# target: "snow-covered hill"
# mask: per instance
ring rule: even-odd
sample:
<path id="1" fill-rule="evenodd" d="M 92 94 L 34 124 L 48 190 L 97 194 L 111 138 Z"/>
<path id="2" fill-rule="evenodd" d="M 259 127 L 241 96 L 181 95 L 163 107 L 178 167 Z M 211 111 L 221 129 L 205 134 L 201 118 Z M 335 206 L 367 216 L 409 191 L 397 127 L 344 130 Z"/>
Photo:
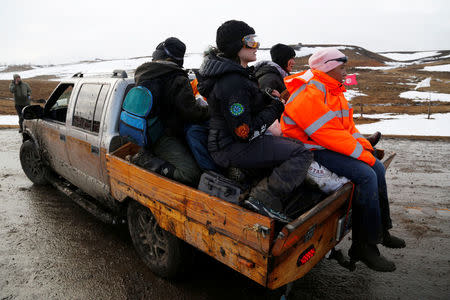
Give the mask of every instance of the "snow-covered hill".
<path id="1" fill-rule="evenodd" d="M 307 58 L 320 48 L 330 46 L 337 47 L 349 57 L 349 62 L 356 61 L 358 62 L 349 68 L 361 69 L 361 74 L 357 74 L 363 83 L 357 87 L 351 86 L 345 94 L 350 101 L 379 98 L 381 92 L 392 90 L 388 97 L 393 103 L 401 99 L 412 99 L 408 102 L 417 103 L 432 101 L 437 105 L 450 101 L 446 74 L 434 76 L 432 82 L 432 89 L 417 91 L 413 87 L 425 76 L 433 76 L 425 72 L 450 72 L 450 51 L 393 52 L 385 53 L 374 53 L 360 47 L 354 46 L 326 45 L 304 45 L 296 51 L 298 59 L 298 70 L 305 69 L 307 62 Z M 0 80 L 11 80 L 14 73 L 18 73 L 24 78 L 44 78 L 58 81 L 62 78 L 67 78 L 78 72 L 82 72 L 87 76 L 109 76 L 113 70 L 118 69 L 126 70 L 130 77 L 134 75 L 134 70 L 144 62 L 151 61 L 151 56 L 122 59 L 98 60 L 48 66 L 0 66 Z M 364 118 L 377 118 L 378 122 L 358 126 L 362 133 L 371 133 L 380 129 L 385 134 L 450 136 L 450 114 L 443 109 L 442 113 L 433 113 L 430 120 L 423 114 L 407 114 L 405 105 L 405 110 L 394 115 L 388 113 L 378 114 L 364 114 Z M 203 53 L 192 53 L 185 56 L 184 65 L 185 69 L 199 68 L 203 60 Z M 0 116 L 0 125 L 17 124 L 17 116 Z M 402 77 L 394 78 L 384 71 L 399 68 L 409 68 L 408 72 L 401 70 Z M 270 60 L 270 53 L 268 49 L 260 49 L 257 54 L 258 60 Z M 391 105 L 393 104 L 371 100 L 373 105 Z M 380 86 L 372 91 L 367 88 L 375 85 Z M 367 82 L 367 76 L 374 76 L 371 80 Z M 358 105 L 354 115 L 358 118 Z M 10 95 L 8 90 L 5 94 L 7 99 Z M 373 72 L 366 69 L 378 70 Z M 396 85 L 397 89 L 392 88 Z"/>
<path id="2" fill-rule="evenodd" d="M 22 78 L 34 78 L 43 76 L 57 80 L 60 78 L 67 78 L 78 72 L 82 72 L 87 76 L 103 76 L 107 74 L 111 74 L 112 70 L 117 69 L 126 70 L 129 75 L 133 75 L 135 69 L 143 63 L 151 60 L 151 56 L 141 57 L 119 59 L 105 60 L 98 59 L 98 60 L 48 66 L 36 65 L 27 66 L 28 70 L 18 71 L 9 71 L 8 66 L 0 66 L 0 80 L 10 80 L 14 74 L 19 72 Z M 341 50 L 351 51 L 360 56 L 361 50 L 365 50 L 367 56 L 385 57 L 384 66 L 374 67 L 368 66 L 368 68 L 381 69 L 390 69 L 405 66 L 403 65 L 414 63 L 421 63 L 427 61 L 445 59 L 450 57 L 450 51 L 433 51 L 411 52 L 397 52 L 381 53 L 377 54 L 356 46 L 334 46 Z M 203 53 L 188 53 L 185 57 L 184 67 L 187 69 L 195 68 L 199 68 L 203 59 Z M 312 54 L 319 49 L 327 45 L 306 45 L 295 51 L 298 58 L 306 57 Z M 258 61 L 265 60 L 270 60 L 270 53 L 268 49 L 260 49 L 257 54 Z M 404 63 L 392 62 L 392 60 L 401 61 L 409 61 Z M 449 71 L 447 67 L 443 71 Z M 442 67 L 437 69 L 441 71 Z"/>

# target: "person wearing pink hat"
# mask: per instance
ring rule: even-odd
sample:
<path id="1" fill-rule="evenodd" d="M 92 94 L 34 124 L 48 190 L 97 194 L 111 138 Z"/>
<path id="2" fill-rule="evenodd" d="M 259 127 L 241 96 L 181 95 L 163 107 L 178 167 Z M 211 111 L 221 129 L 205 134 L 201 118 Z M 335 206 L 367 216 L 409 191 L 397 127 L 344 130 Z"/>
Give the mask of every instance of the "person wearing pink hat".
<path id="1" fill-rule="evenodd" d="M 381 255 L 377 247 L 379 243 L 389 248 L 405 248 L 405 241 L 392 235 L 387 231 L 392 228 L 385 175 L 385 169 L 382 163 L 373 155 L 374 149 L 369 141 L 361 135 L 355 126 L 353 119 L 353 110 L 343 94 L 346 90 L 343 84 L 346 74 L 345 64 L 348 58 L 336 48 L 324 48 L 313 54 L 309 59 L 310 69 L 304 72 L 286 77 L 285 84 L 291 96 L 288 101 L 281 119 L 281 128 L 284 136 L 297 139 L 303 142 L 307 148 L 313 151 L 315 161 L 340 176 L 344 176 L 352 181 L 356 186 L 356 193 L 352 208 L 353 214 L 352 245 L 348 253 L 353 261 L 361 261 L 374 271 L 391 272 L 395 270 L 395 264 Z"/>

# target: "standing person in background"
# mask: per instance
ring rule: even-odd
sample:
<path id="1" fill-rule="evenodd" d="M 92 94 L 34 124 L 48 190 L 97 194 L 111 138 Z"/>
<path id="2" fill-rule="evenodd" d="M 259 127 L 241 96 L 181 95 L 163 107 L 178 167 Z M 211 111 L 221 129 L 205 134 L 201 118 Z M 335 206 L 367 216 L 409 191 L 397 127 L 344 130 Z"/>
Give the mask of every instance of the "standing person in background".
<path id="1" fill-rule="evenodd" d="M 30 105 L 31 89 L 27 83 L 22 81 L 20 75 L 14 73 L 13 79 L 9 87 L 10 91 L 14 96 L 15 106 L 19 119 L 19 125 L 20 127 L 19 132 L 23 132 L 23 120 L 22 111 L 25 106 Z"/>
<path id="2" fill-rule="evenodd" d="M 210 52 L 205 58 L 199 72 L 199 83 L 198 88 L 201 94 L 207 98 L 211 115 L 208 142 L 208 149 L 215 162 L 223 168 L 234 167 L 246 169 L 271 170 L 271 174 L 251 189 L 249 198 L 244 202 L 247 207 L 259 213 L 284 222 L 289 222 L 289 218 L 283 213 L 285 202 L 296 188 L 303 182 L 312 159 L 311 153 L 305 149 L 302 143 L 285 138 L 265 134 L 268 127 L 279 118 L 284 110 L 284 104 L 277 98 L 267 95 L 260 90 L 257 82 L 253 75 L 253 69 L 248 67 L 248 63 L 256 60 L 256 54 L 259 44 L 256 40 L 254 29 L 244 22 L 233 20 L 224 23 L 217 29 L 216 40 L 218 50 Z"/>
<path id="3" fill-rule="evenodd" d="M 309 58 L 310 69 L 302 73 L 293 75 L 284 79 L 291 96 L 281 119 L 281 126 L 284 136 L 295 138 L 303 142 L 308 149 L 314 150 L 314 160 L 339 176 L 344 176 L 356 184 L 356 196 L 353 202 L 352 243 L 349 254 L 353 261 L 360 260 L 373 270 L 385 272 L 391 272 L 395 270 L 395 264 L 381 255 L 377 247 L 379 243 L 389 248 L 405 248 L 405 241 L 390 234 L 388 230 L 392 228 L 385 175 L 385 169 L 382 163 L 373 155 L 374 150 L 370 142 L 362 136 L 356 128 L 353 119 L 353 110 L 343 94 L 346 90 L 342 83 L 346 75 L 345 65 L 347 58 L 344 54 L 335 48 L 326 48 L 318 51 Z"/>
<path id="4" fill-rule="evenodd" d="M 295 64 L 295 59 L 296 54 L 294 49 L 288 45 L 280 44 L 275 44 L 270 51 L 272 61 L 264 61 L 260 62 L 255 65 L 255 75 L 258 80 L 260 88 L 264 90 L 268 88 L 272 90 L 277 90 L 281 94 L 283 99 L 286 100 L 289 98 L 283 79 L 287 76 L 289 76 Z"/>

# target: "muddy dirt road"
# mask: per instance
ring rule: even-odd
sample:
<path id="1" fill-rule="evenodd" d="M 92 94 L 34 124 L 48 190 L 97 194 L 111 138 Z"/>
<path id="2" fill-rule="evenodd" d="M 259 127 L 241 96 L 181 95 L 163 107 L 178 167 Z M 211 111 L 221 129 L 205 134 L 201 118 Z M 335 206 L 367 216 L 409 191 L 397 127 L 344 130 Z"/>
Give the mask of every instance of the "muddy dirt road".
<path id="1" fill-rule="evenodd" d="M 0 238 L 0 299 L 279 299 L 286 289 L 268 291 L 225 266 L 203 255 L 198 255 L 195 268 L 182 281 L 171 282 L 155 277 L 143 264 L 133 249 L 126 226 L 112 226 L 103 224 L 51 187 L 36 187 L 22 173 L 18 157 L 21 139 L 16 130 L 0 130 Z M 358 262 L 356 271 L 351 273 L 339 266 L 333 261 L 324 260 L 303 278 L 294 283 L 289 299 L 323 298 L 448 299 L 450 292 L 450 142 L 434 142 L 386 139 L 381 142 L 381 147 L 399 153 L 387 173 L 394 226 L 393 232 L 406 238 L 407 248 L 403 250 L 393 250 L 381 248 L 382 253 L 395 261 L 398 269 L 393 273 L 375 273 Z M 350 242 L 347 238 L 340 248 L 348 249 Z"/>

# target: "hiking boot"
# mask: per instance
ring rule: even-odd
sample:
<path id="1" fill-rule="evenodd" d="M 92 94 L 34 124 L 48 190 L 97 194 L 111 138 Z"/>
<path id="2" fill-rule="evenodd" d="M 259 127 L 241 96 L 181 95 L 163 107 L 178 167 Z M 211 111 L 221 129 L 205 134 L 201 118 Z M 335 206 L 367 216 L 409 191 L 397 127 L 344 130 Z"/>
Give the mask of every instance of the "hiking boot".
<path id="1" fill-rule="evenodd" d="M 380 149 L 378 149 L 374 148 L 373 156 L 379 160 L 382 160 L 384 157 L 384 150 Z"/>
<path id="2" fill-rule="evenodd" d="M 381 137 L 381 133 L 378 131 L 374 133 L 373 134 L 366 138 L 370 143 L 372 146 L 372 147 L 376 145 L 380 139 Z"/>
<path id="3" fill-rule="evenodd" d="M 406 244 L 404 240 L 400 238 L 396 237 L 392 235 L 387 231 L 386 231 L 383 236 L 383 240 L 382 245 L 389 248 L 402 248 L 406 247 Z"/>
<path id="4" fill-rule="evenodd" d="M 265 205 L 260 201 L 251 196 L 246 200 L 244 202 L 244 207 L 245 207 L 262 215 L 267 216 L 274 219 L 284 223 L 288 223 L 292 221 L 292 219 L 291 219 L 282 213 L 274 210 L 270 208 Z"/>
<path id="5" fill-rule="evenodd" d="M 354 242 L 348 252 L 349 255 L 352 261 L 356 262 L 357 261 L 362 261 L 366 266 L 375 271 L 382 272 L 392 272 L 396 270 L 395 264 L 384 257 L 380 253 L 376 245 L 374 244 L 358 243 Z"/>

